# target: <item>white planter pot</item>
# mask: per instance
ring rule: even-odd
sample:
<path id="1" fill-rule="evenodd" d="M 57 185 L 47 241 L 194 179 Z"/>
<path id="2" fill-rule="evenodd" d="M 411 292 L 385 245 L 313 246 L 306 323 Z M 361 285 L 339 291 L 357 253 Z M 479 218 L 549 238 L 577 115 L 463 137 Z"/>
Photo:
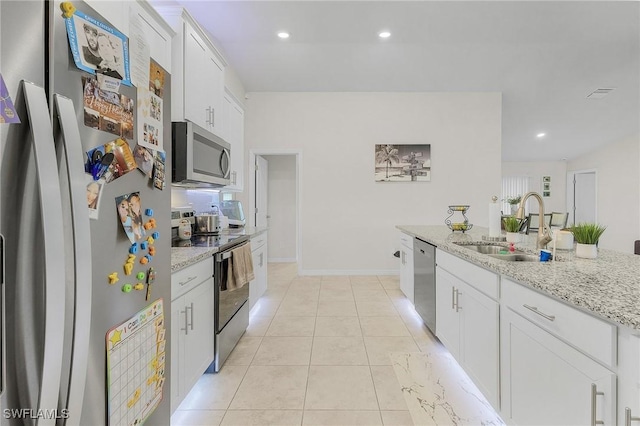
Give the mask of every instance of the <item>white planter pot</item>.
<path id="1" fill-rule="evenodd" d="M 592 244 L 586 244 L 576 243 L 576 249 L 575 253 L 577 257 L 581 258 L 594 259 L 597 257 L 597 246 Z"/>
<path id="2" fill-rule="evenodd" d="M 520 242 L 520 234 L 517 232 L 506 232 L 506 240 L 507 242 L 516 243 Z"/>

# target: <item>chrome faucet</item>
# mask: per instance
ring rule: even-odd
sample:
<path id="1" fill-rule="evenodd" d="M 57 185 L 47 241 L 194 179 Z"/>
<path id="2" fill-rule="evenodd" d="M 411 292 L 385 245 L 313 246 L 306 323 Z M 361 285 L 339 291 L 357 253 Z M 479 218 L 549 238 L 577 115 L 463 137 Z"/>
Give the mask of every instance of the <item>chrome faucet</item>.
<path id="1" fill-rule="evenodd" d="M 522 198 L 520 203 L 515 217 L 520 220 L 525 219 L 524 207 L 526 202 L 528 198 L 532 196 L 538 200 L 539 206 L 539 218 L 538 237 L 536 243 L 536 249 L 540 249 L 545 247 L 552 239 L 549 233 L 549 230 L 545 223 L 544 218 L 544 205 L 542 197 L 538 193 L 534 192 L 527 192 Z"/>

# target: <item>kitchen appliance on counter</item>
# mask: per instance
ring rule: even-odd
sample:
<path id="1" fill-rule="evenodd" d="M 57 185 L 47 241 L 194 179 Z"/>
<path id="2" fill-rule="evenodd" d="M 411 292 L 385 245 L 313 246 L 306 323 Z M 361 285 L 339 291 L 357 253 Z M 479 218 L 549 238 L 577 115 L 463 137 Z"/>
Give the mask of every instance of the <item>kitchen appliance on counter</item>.
<path id="1" fill-rule="evenodd" d="M 220 202 L 220 209 L 224 215 L 228 218 L 229 227 L 241 227 L 245 226 L 246 222 L 241 202 L 236 200 L 228 200 Z"/>
<path id="2" fill-rule="evenodd" d="M 170 417 L 170 363 L 171 286 L 169 222 L 171 191 L 153 188 L 148 176 L 135 169 L 103 185 L 99 193 L 100 203 L 90 213 L 87 184 L 93 182 L 85 172 L 86 152 L 121 137 L 110 132 L 128 125 L 83 109 L 84 95 L 82 78 L 94 75 L 79 70 L 74 64 L 60 1 L 0 1 L 0 37 L 3 41 L 0 53 L 0 71 L 15 105 L 21 124 L 2 124 L 0 130 L 0 149 L 2 160 L 0 187 L 1 229 L 5 243 L 1 293 L 2 373 L 0 395 L 0 425 L 80 425 L 133 424 L 132 417 L 148 426 L 166 425 Z M 144 291 L 125 292 L 126 281 L 123 267 L 132 245 L 118 217 L 115 200 L 125 194 L 134 195 L 141 206 L 145 222 L 153 217 L 155 225 L 146 236 L 158 231 L 151 263 L 134 262 L 132 276 L 153 267 L 155 282 L 147 300 Z M 138 358 L 151 342 L 153 348 L 143 356 L 162 352 L 164 378 L 146 388 L 146 379 L 137 400 L 132 399 L 134 388 L 149 369 L 147 362 L 116 363 L 114 348 L 120 348 L 137 331 L 132 328 L 120 334 L 120 325 L 151 306 L 163 315 L 163 321 L 150 325 L 162 330 L 162 337 L 141 344 L 128 358 Z M 171 167 L 170 138 L 170 108 L 164 108 L 159 117 L 164 129 L 167 167 Z M 75 0 L 71 7 L 108 26 L 108 22 L 83 1 Z M 162 102 L 171 106 L 170 74 L 158 67 L 164 78 Z M 85 43 L 85 33 L 98 32 L 97 25 L 76 25 L 79 44 Z M 115 104 L 121 95 L 135 101 L 138 93 L 135 87 L 121 85 Z M 135 136 L 126 136 L 130 149 L 135 147 Z M 118 339 L 108 340 L 110 330 L 118 331 Z M 96 119 L 94 128 L 84 124 L 87 119 Z M 126 383 L 119 387 L 112 382 L 117 378 Z M 140 320 L 138 331 L 148 325 Z M 109 27 L 100 27 L 100 33 L 107 33 Z M 159 396 L 149 388 L 162 390 Z"/>
<path id="3" fill-rule="evenodd" d="M 173 139 L 172 148 L 173 161 L 172 174 L 172 184 L 177 186 L 194 187 L 222 187 L 230 184 L 230 144 L 203 128 L 191 122 L 172 122 L 172 135 Z"/>
<path id="4" fill-rule="evenodd" d="M 171 207 L 171 226 L 175 228 L 180 225 L 183 219 L 188 220 L 191 224 L 195 224 L 195 215 L 194 211 L 192 207 Z"/>
<path id="5" fill-rule="evenodd" d="M 431 332 L 435 335 L 436 331 L 436 247 L 418 238 L 414 238 L 414 301 L 415 309 Z"/>

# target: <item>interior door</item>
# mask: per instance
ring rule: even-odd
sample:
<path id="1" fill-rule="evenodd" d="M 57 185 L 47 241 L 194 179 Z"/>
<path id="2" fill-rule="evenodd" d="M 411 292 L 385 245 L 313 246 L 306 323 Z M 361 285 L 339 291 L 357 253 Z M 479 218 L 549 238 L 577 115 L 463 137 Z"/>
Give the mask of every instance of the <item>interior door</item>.
<path id="1" fill-rule="evenodd" d="M 589 172 L 581 172 L 575 173 L 573 182 L 574 190 L 573 207 L 574 219 L 574 223 L 589 222 L 596 222 L 596 173 L 594 170 Z"/>
<path id="2" fill-rule="evenodd" d="M 255 215 L 255 223 L 257 227 L 267 226 L 267 221 L 268 217 L 267 213 L 268 201 L 268 162 L 263 156 L 256 156 L 256 165 L 255 163 L 256 170 L 255 174 L 256 183 L 255 204 L 256 208 Z"/>

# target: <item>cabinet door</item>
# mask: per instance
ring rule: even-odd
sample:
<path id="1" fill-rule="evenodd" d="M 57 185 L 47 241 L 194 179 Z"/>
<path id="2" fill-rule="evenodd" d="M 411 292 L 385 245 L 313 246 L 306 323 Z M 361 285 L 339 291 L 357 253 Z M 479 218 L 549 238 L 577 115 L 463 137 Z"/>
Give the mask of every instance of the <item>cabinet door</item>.
<path id="1" fill-rule="evenodd" d="M 244 187 L 243 179 L 244 175 L 244 112 L 242 108 L 234 102 L 232 103 L 229 118 L 233 136 L 231 144 L 232 144 L 231 151 L 232 151 L 231 160 L 231 189 L 238 191 L 243 191 Z"/>
<path id="2" fill-rule="evenodd" d="M 463 282 L 439 267 L 436 267 L 436 335 L 453 356 L 461 363 L 460 356 L 460 316 L 456 308 L 458 300 L 457 295 L 461 290 L 460 289 Z"/>
<path id="3" fill-rule="evenodd" d="M 250 284 L 250 292 L 249 296 L 250 308 L 252 308 L 266 290 L 267 285 L 266 250 L 266 244 L 265 244 L 252 252 L 252 257 L 254 268 L 255 279 Z"/>
<path id="4" fill-rule="evenodd" d="M 408 249 L 405 245 L 401 245 L 400 254 L 401 267 L 400 272 L 400 288 L 405 295 L 411 302 L 413 305 L 414 301 L 414 267 L 413 250 Z"/>
<path id="5" fill-rule="evenodd" d="M 184 340 L 184 371 L 183 377 L 185 394 L 190 390 L 214 359 L 214 313 L 213 294 L 214 288 L 213 278 L 210 278 L 184 295 L 184 308 L 187 313 L 187 329 Z"/>
<path id="6" fill-rule="evenodd" d="M 193 122 L 206 129 L 211 129 L 210 123 L 211 119 L 210 104 L 209 100 L 212 97 L 211 82 L 207 76 L 210 72 L 209 58 L 211 54 L 198 34 L 187 23 L 183 23 L 185 29 L 184 36 L 184 117 Z"/>
<path id="7" fill-rule="evenodd" d="M 205 74 L 208 86 L 208 91 L 206 101 L 206 108 L 210 112 L 209 125 L 209 130 L 224 139 L 223 109 L 224 87 L 224 66 L 219 62 L 211 51 L 207 50 Z"/>
<path id="8" fill-rule="evenodd" d="M 556 425 L 561 426 L 594 424 L 592 420 L 593 399 L 595 399 L 595 419 L 607 425 L 615 425 L 616 389 L 616 378 L 615 374 L 557 338 L 505 307 L 501 320 L 502 362 L 502 388 L 503 392 L 502 411 L 506 421 L 510 420 L 519 425 Z M 592 395 L 592 384 L 596 384 L 596 391 L 603 394 Z"/>
<path id="9" fill-rule="evenodd" d="M 485 397 L 495 409 L 499 411 L 499 310 L 497 302 L 464 283 L 460 284 L 460 288 L 457 295 L 460 318 L 460 342 L 461 360 L 464 368 Z"/>
<path id="10" fill-rule="evenodd" d="M 183 367 L 184 347 L 184 333 L 186 314 L 184 311 L 184 296 L 173 300 L 171 304 L 171 360 L 171 412 L 173 413 L 181 402 L 184 397 L 181 386 L 182 386 L 184 374 Z"/>

